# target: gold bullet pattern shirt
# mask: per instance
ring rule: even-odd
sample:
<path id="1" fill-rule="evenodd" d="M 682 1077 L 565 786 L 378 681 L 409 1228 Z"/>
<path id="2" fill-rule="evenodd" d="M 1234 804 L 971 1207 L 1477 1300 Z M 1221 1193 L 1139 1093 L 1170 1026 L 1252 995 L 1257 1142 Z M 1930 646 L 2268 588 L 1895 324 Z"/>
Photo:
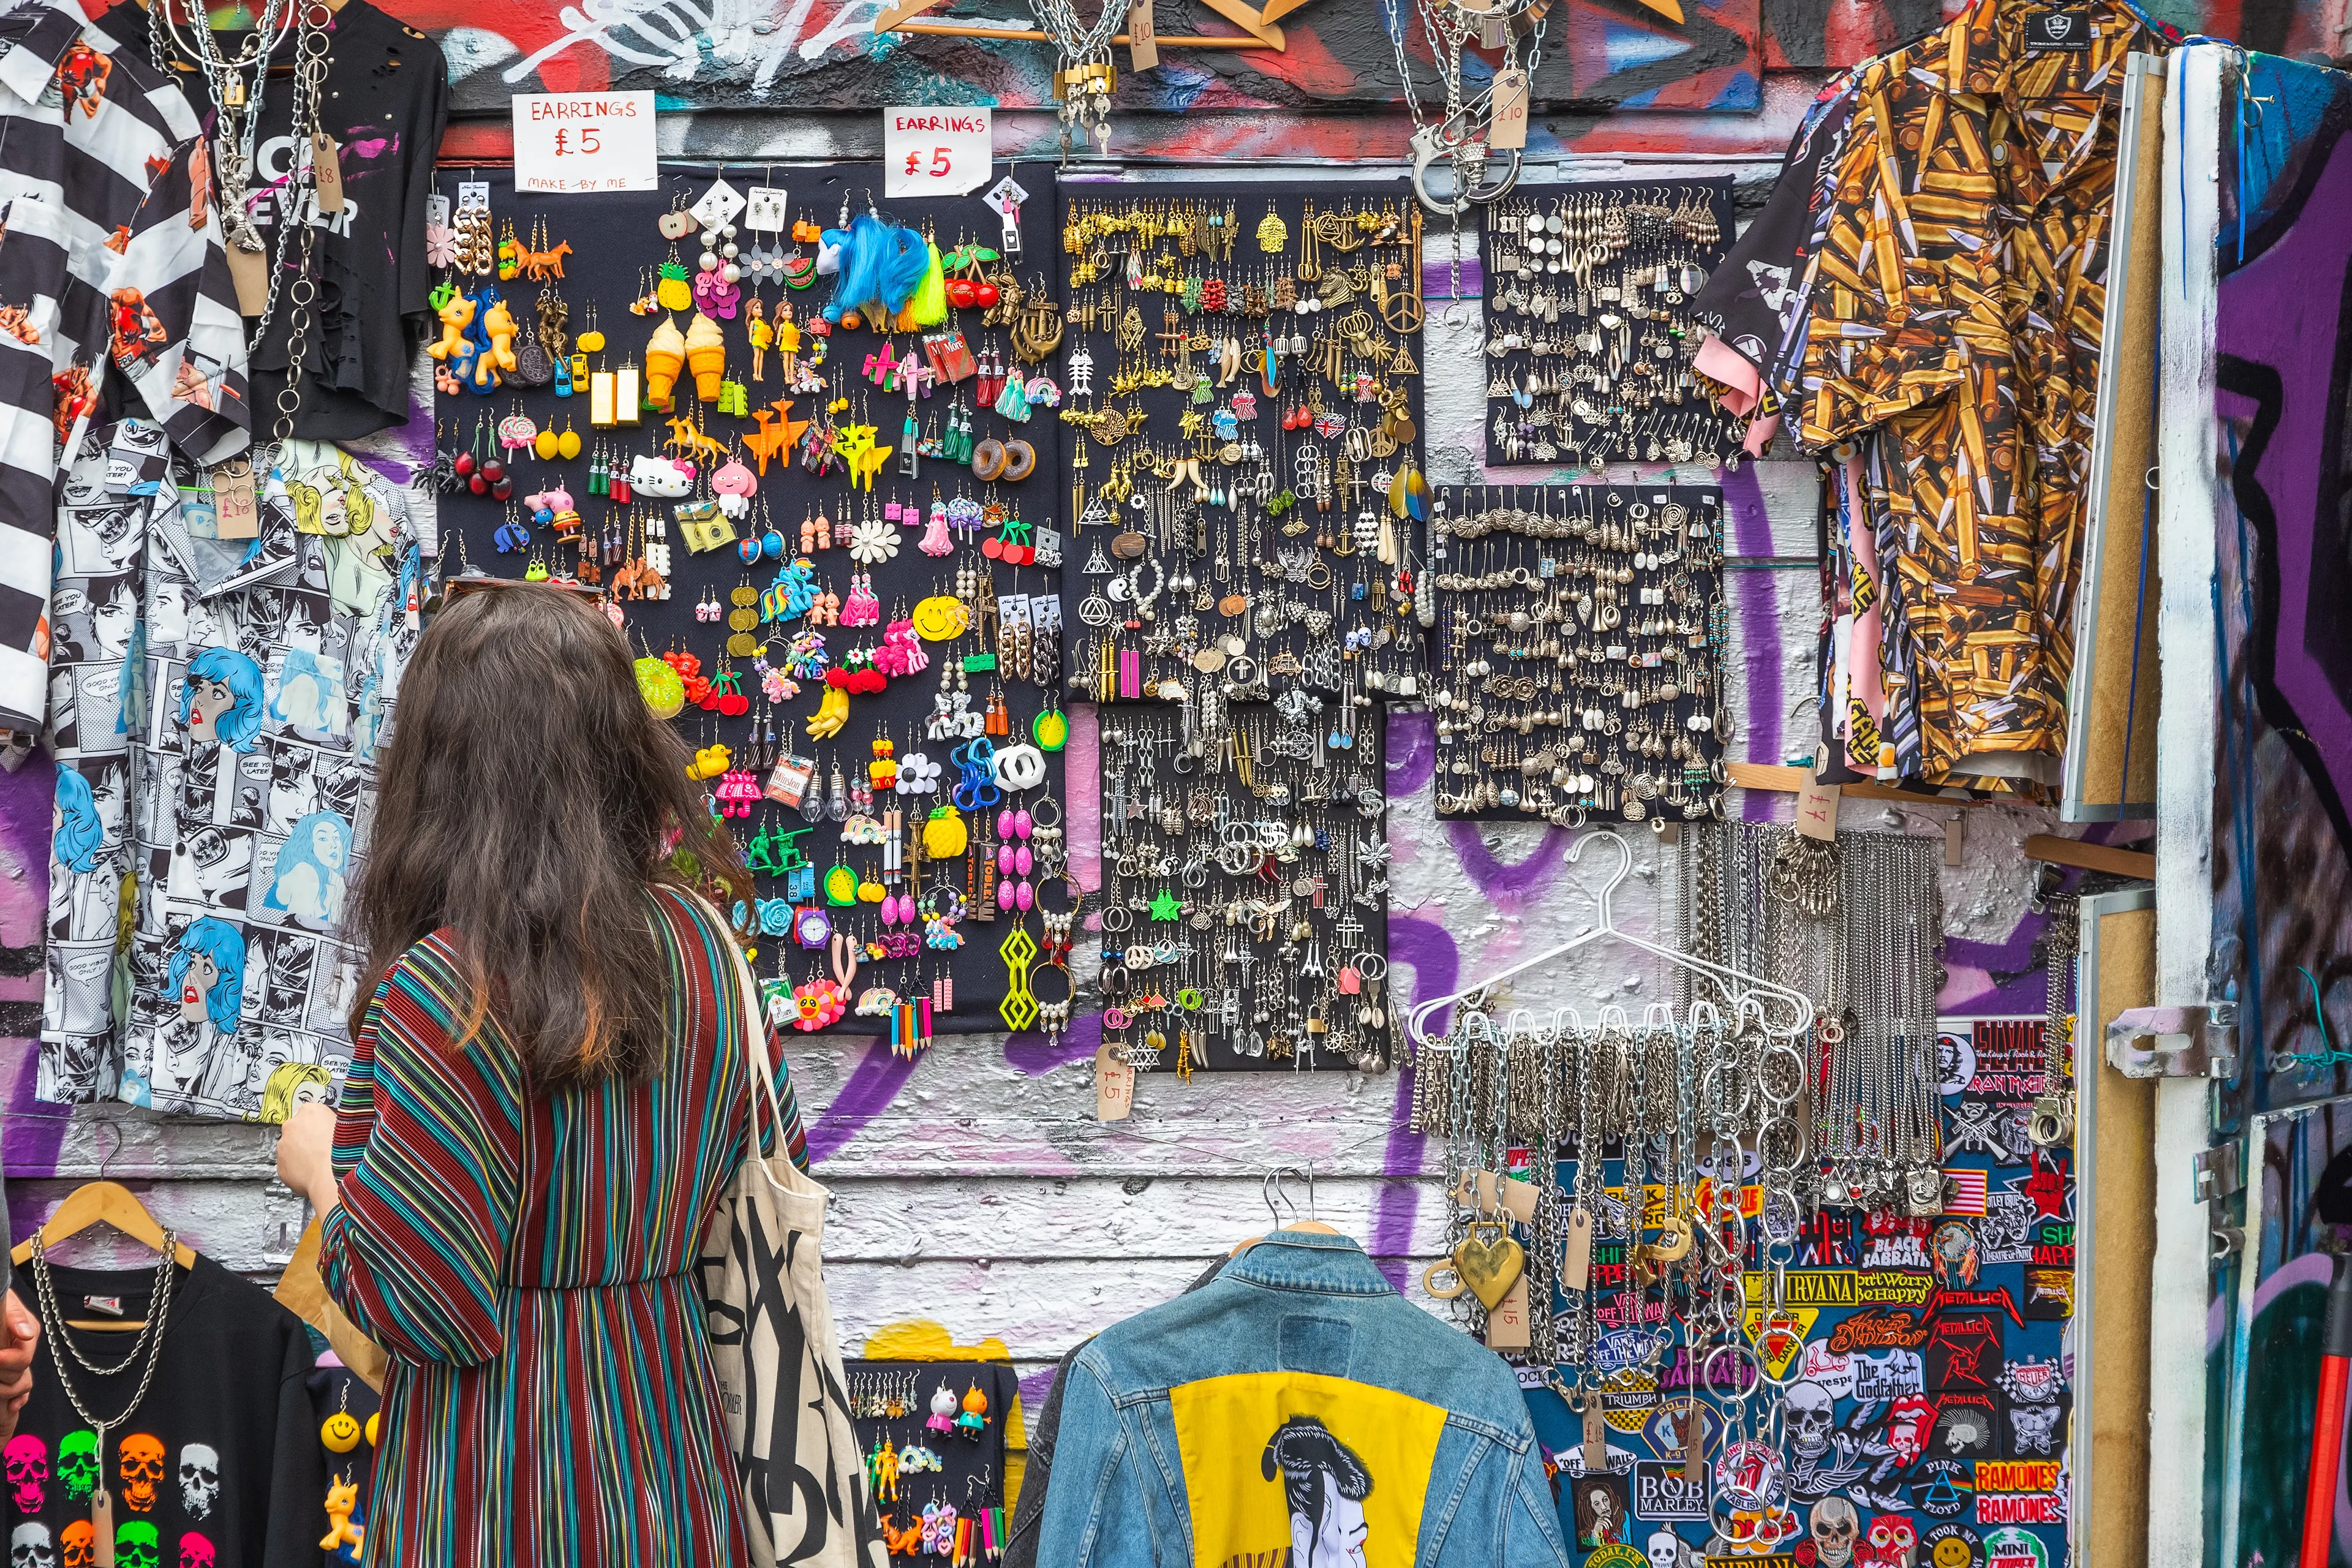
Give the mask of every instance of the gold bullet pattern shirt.
<path id="1" fill-rule="evenodd" d="M 1870 495 L 1887 595 L 1881 664 L 1889 700 L 1879 763 L 1926 782 L 2040 795 L 2056 781 L 2064 746 L 2073 605 L 2078 578 L 2125 54 L 2165 47 L 2119 3 L 2059 7 L 1978 0 L 1939 32 L 1862 69 L 1825 241 L 1817 254 L 1798 405 L 1805 444 L 1825 448 L 1874 435 L 1880 447 Z"/>

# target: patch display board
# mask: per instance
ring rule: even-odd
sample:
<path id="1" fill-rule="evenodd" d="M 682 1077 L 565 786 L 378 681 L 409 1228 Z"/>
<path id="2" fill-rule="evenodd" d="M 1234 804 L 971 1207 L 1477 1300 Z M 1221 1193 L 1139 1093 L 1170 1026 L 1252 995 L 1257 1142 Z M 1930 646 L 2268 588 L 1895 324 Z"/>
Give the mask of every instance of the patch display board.
<path id="1" fill-rule="evenodd" d="M 1587 1470 L 1584 1427 L 1539 1367 L 1521 1371 L 1528 1404 L 1555 1479 L 1561 1523 L 1584 1563 L 1808 1561 L 1853 1549 L 1854 1563 L 2054 1565 L 2067 1562 L 2064 1462 L 2072 1403 L 2074 1186 L 2070 1160 L 2032 1151 L 2023 1127 L 2045 1073 L 2042 1017 L 1938 1020 L 1947 1200 L 1943 1215 L 1918 1220 L 1828 1208 L 1806 1224 L 1782 1279 L 1794 1332 L 1764 1335 L 1758 1355 L 1784 1387 L 1755 1386 L 1752 1363 L 1732 1355 L 1696 1367 L 1682 1342 L 1651 1355 L 1658 1293 L 1629 1291 L 1627 1210 L 1622 1186 L 1612 1184 L 1591 1247 L 1601 1331 L 1592 1362 L 1605 1428 L 1606 1476 Z M 1772 1509 L 1739 1517 L 1718 1506 L 1727 1480 L 1720 1468 L 1698 1487 L 1685 1479 L 1682 1414 L 1694 1391 L 1710 1456 L 1718 1455 L 1743 1388 L 1749 1416 L 1771 1427 L 1770 1403 L 1780 1405 L 1782 1471 Z M 1743 1281 L 1750 1339 L 1761 1330 L 1772 1274 L 1753 1256 Z M 1576 1169 L 1567 1159 L 1557 1167 L 1565 1192 Z M 1680 1555 L 1661 1555 L 1663 1533 L 1678 1541 Z M 1731 1533 L 1743 1532 L 1748 1555 L 1734 1555 Z M 1608 1180 L 1621 1182 L 1622 1162 L 1609 1160 Z"/>
<path id="2" fill-rule="evenodd" d="M 1105 703 L 1179 700 L 1210 686 L 1237 702 L 1264 701 L 1294 686 L 1378 697 L 1418 692 L 1422 637 L 1412 615 L 1412 583 L 1421 559 L 1415 522 L 1398 507 L 1419 508 L 1427 488 L 1420 476 L 1421 211 L 1402 182 L 1323 183 L 1318 185 L 1065 184 L 1059 286 L 1070 306 L 1062 350 L 1074 557 L 1086 584 L 1069 641 L 1071 692 Z"/>
<path id="3" fill-rule="evenodd" d="M 1705 335 L 1688 317 L 1689 303 L 1727 253 L 1735 231 L 1732 179 L 1526 187 L 1486 209 L 1484 268 L 1489 369 L 1486 458 L 1492 464 L 1583 464 L 1597 472 L 1614 461 L 1722 462 L 1738 451 L 1745 423 L 1727 417 L 1700 388 L 1690 368 Z"/>
<path id="4" fill-rule="evenodd" d="M 1391 1059 L 1394 1036 L 1386 972 L 1388 879 L 1381 710 L 1368 703 L 1350 710 L 1308 709 L 1309 694 L 1295 689 L 1265 708 L 1105 709 L 1101 721 L 1104 1042 L 1139 1071 L 1358 1069 Z"/>
<path id="5" fill-rule="evenodd" d="M 1431 578 L 1439 608 L 1431 700 L 1437 718 L 1437 810 L 1443 819 L 1544 820 L 1570 826 L 1599 817 L 1663 824 L 1714 816 L 1721 797 L 1726 700 L 1722 672 L 1727 629 L 1720 576 L 1724 510 L 1719 488 L 1627 482 L 1553 487 L 1440 489 L 1433 500 Z"/>
<path id="6" fill-rule="evenodd" d="M 512 501 L 476 494 L 464 476 L 444 503 L 446 570 L 592 578 L 642 656 L 691 655 L 698 679 L 733 687 L 747 706 L 733 714 L 699 705 L 692 679 L 677 725 L 694 748 L 729 748 L 708 786 L 750 789 L 730 823 L 757 877 L 758 969 L 793 1017 L 796 993 L 844 970 L 829 935 L 795 915 L 812 910 L 864 948 L 837 1029 L 874 1034 L 897 1023 L 877 990 L 930 1000 L 935 1030 L 977 1033 L 1028 1025 L 1013 978 L 1044 954 L 1040 915 L 1017 907 L 1024 882 L 1036 909 L 1063 907 L 1056 518 L 1061 429 L 1046 405 L 1022 421 L 997 411 L 993 378 L 1054 395 L 1013 347 L 1024 319 L 1007 288 L 1042 283 L 1052 244 L 1051 170 L 1021 165 L 1023 253 L 964 269 L 992 287 L 930 332 L 814 328 L 836 289 L 831 276 L 796 290 L 782 280 L 817 256 L 814 227 L 835 228 L 882 183 L 876 166 L 667 165 L 659 192 L 518 198 L 503 174 L 480 182 L 489 215 L 473 233 L 511 238 L 548 279 L 458 274 L 467 291 L 499 287 L 527 345 L 561 300 L 563 332 L 605 339 L 545 385 L 440 395 L 436 417 L 444 459 L 500 458 L 510 469 Z M 698 278 L 703 203 L 722 174 L 736 194 L 740 300 L 633 313 L 666 268 Z M 597 373 L 650 373 L 652 340 L 665 322 L 686 336 L 672 408 L 606 426 L 591 415 Z M 881 216 L 955 247 L 1001 247 L 1003 221 L 977 195 L 886 204 Z M 927 668 L 852 693 L 836 735 L 811 736 L 832 672 L 906 647 L 929 658 Z M 578 435 L 577 458 L 500 450 L 499 426 L 512 416 Z M 1018 440 L 1031 444 L 1023 480 L 982 483 L 971 463 Z M 791 611 L 794 563 L 806 559 L 812 593 L 834 598 L 837 625 Z M 1024 742 L 1035 746 L 1024 791 L 990 775 L 987 758 Z M 578 523 L 535 522 L 530 501 L 561 486 Z M 949 829 L 923 854 L 928 814 L 961 801 L 961 849 Z M 454 204 L 462 246 L 471 175 L 446 170 L 437 189 Z M 859 426 L 887 452 L 863 481 L 853 468 Z M 960 606 L 970 629 L 942 641 L 929 637 L 943 601 Z M 1016 908 L 997 910 L 999 841 L 1008 844 Z M 963 905 L 954 949 L 922 917 Z M 953 331 L 961 346 L 938 375 L 926 339 Z M 775 342 L 755 354 L 749 302 L 757 298 Z M 740 547 L 773 537 L 772 551 L 747 563 Z M 691 520 L 724 501 L 718 528 Z M 559 395 L 575 363 L 583 384 Z"/>

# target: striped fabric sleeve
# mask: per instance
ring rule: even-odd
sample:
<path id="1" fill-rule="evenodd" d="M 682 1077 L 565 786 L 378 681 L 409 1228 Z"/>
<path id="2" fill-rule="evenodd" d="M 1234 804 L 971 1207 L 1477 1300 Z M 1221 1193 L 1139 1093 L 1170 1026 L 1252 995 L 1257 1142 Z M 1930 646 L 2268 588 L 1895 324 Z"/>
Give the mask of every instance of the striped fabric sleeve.
<path id="1" fill-rule="evenodd" d="M 769 1054 L 774 1065 L 775 1087 L 783 1114 L 782 1122 L 786 1150 L 793 1164 L 804 1173 L 811 1169 L 806 1136 L 795 1096 L 789 1062 L 785 1058 L 779 1033 L 771 1024 L 769 1030 Z M 766 1116 L 759 1117 L 763 1154 L 774 1155 L 774 1133 L 770 1130 Z"/>
<path id="2" fill-rule="evenodd" d="M 454 971 L 428 941 L 403 958 L 382 985 L 357 1042 L 340 1106 L 335 1152 L 341 1202 L 323 1225 L 320 1266 L 328 1291 L 361 1330 L 392 1353 L 415 1362 L 475 1364 L 492 1359 L 504 1348 L 499 1313 L 502 1269 L 520 1199 L 521 1110 L 513 1083 L 493 1080 L 481 1048 L 451 1049 L 464 991 Z"/>
<path id="3" fill-rule="evenodd" d="M 131 356 L 117 337 L 115 361 L 152 417 L 164 426 L 175 447 L 207 467 L 225 461 L 250 446 L 247 353 L 219 221 L 209 202 L 194 205 L 190 163 L 198 142 L 191 140 L 173 149 L 148 188 L 121 252 L 114 258 L 110 293 L 135 292 L 153 312 L 164 339 L 152 355 Z"/>

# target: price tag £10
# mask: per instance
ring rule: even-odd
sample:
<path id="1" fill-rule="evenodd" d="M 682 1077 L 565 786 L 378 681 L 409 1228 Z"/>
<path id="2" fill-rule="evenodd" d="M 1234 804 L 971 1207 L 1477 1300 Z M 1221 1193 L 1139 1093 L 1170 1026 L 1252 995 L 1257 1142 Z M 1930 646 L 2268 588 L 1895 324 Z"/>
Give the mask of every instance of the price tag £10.
<path id="1" fill-rule="evenodd" d="M 992 115 L 989 108 L 886 107 L 885 111 L 884 159 L 886 167 L 885 198 L 967 195 L 989 181 L 992 160 Z"/>

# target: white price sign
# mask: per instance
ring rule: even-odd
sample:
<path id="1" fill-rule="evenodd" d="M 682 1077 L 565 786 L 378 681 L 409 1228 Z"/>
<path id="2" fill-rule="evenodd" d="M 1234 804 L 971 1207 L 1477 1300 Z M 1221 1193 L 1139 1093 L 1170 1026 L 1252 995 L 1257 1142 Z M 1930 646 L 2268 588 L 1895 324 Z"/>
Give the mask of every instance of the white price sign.
<path id="1" fill-rule="evenodd" d="M 904 107 L 885 109 L 886 197 L 953 195 L 967 195 L 989 180 L 992 159 L 992 119 L 990 108 L 954 109 Z"/>
<path id="2" fill-rule="evenodd" d="M 519 191 L 562 194 L 657 189 L 654 94 L 650 90 L 631 92 L 516 95 L 512 100 L 515 185 Z"/>

